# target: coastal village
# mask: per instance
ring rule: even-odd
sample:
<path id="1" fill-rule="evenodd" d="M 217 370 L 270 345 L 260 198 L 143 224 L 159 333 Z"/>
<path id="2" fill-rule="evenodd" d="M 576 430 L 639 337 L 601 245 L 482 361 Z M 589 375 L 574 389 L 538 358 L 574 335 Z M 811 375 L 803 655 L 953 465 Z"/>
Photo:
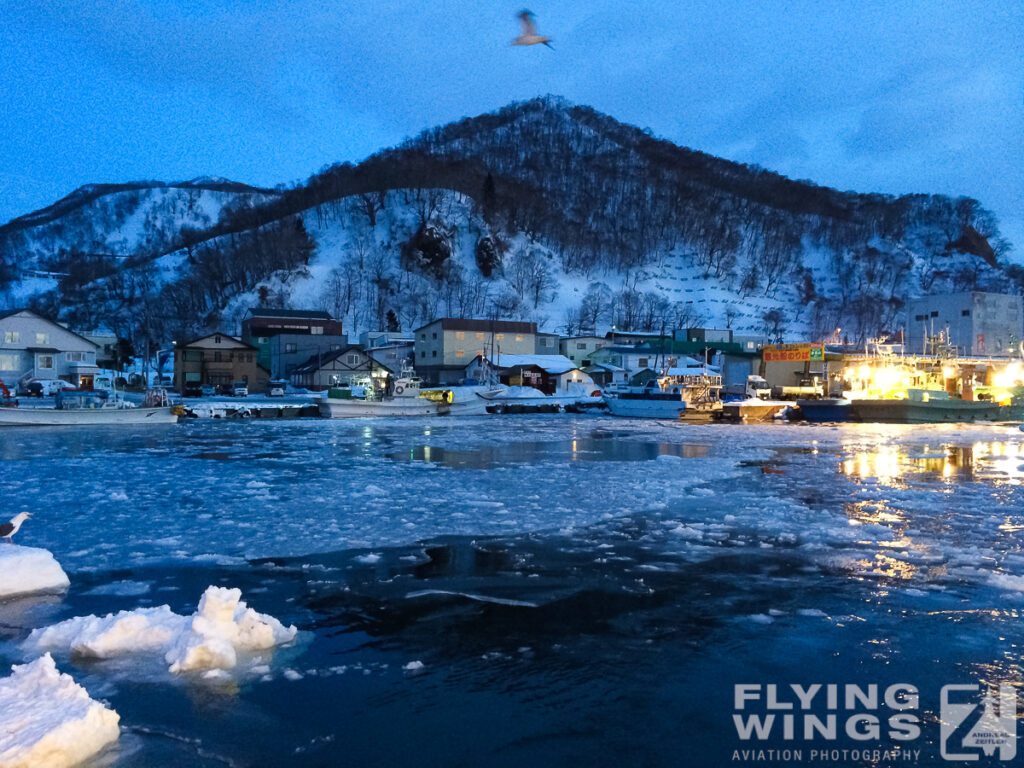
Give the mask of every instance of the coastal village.
<path id="1" fill-rule="evenodd" d="M 176 409 L 174 416 L 396 416 L 608 410 L 614 415 L 696 421 L 769 421 L 773 420 L 934 422 L 1019 420 L 1024 316 L 1019 295 L 968 292 L 911 299 L 903 332 L 853 344 L 838 327 L 830 338 L 779 342 L 766 336 L 717 328 L 678 328 L 656 333 L 617 329 L 573 335 L 544 332 L 533 322 L 492 318 L 439 318 L 417 329 L 369 331 L 352 337 L 327 311 L 257 307 L 249 309 L 239 328 L 173 341 L 152 356 L 139 358 L 128 342 L 109 332 L 69 328 L 28 308 L 0 312 L 0 379 L 5 407 L 0 420 L 44 408 L 32 406 L 32 396 L 58 396 L 57 410 L 106 409 L 117 403 L 126 411 L 146 391 L 145 405 Z M 73 396 L 98 391 L 104 399 Z"/>

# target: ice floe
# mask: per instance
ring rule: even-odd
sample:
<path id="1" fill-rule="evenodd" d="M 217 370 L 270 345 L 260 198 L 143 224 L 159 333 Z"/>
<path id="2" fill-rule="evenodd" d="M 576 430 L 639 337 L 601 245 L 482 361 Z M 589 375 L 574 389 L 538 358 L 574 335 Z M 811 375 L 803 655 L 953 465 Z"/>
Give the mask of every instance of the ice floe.
<path id="1" fill-rule="evenodd" d="M 293 642 L 298 630 L 293 626 L 285 627 L 276 618 L 256 612 L 241 601 L 241 590 L 211 586 L 204 593 L 194 614 L 187 616 L 174 613 L 167 605 L 154 608 L 143 608 L 100 617 L 93 615 L 73 618 L 48 627 L 33 630 L 25 643 L 29 649 L 62 651 L 76 657 L 107 659 L 132 654 L 162 654 L 172 673 L 195 672 L 215 669 L 228 670 L 236 667 L 239 653 L 255 653 Z"/>
<path id="2" fill-rule="evenodd" d="M 36 593 L 59 592 L 65 590 L 70 584 L 68 577 L 51 552 L 45 549 L 18 545 L 0 544 L 0 599 Z"/>
<path id="3" fill-rule="evenodd" d="M 12 666 L 12 675 L 0 680 L 0 710 L 3 714 L 4 725 L 0 732 L 0 768 L 60 767 L 76 765 L 97 754 L 119 738 L 119 715 L 91 697 L 70 675 L 59 672 L 52 657 L 48 653 L 30 663 Z"/>

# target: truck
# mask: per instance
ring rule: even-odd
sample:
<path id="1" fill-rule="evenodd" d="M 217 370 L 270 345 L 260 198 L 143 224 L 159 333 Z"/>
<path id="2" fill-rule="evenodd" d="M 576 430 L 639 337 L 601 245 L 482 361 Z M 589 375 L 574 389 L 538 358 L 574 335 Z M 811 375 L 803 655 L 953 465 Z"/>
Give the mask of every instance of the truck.
<path id="1" fill-rule="evenodd" d="M 771 399 L 771 387 L 763 377 L 758 375 L 748 375 L 744 393 L 747 399 L 757 399 L 766 400 Z"/>
<path id="2" fill-rule="evenodd" d="M 809 399 L 824 397 L 824 390 L 823 385 L 817 377 L 803 381 L 797 386 L 772 386 L 760 375 L 748 375 L 746 382 L 744 394 L 747 399 L 771 400 L 795 400 L 800 398 Z"/>

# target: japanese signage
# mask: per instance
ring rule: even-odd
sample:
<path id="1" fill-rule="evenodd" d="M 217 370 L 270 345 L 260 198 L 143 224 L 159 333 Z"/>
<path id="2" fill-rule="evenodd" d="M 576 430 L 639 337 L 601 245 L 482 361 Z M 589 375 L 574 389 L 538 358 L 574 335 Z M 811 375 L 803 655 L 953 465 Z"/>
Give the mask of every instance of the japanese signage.
<path id="1" fill-rule="evenodd" d="M 816 343 L 799 343 L 767 345 L 762 348 L 764 362 L 799 362 L 824 361 L 824 342 Z"/>

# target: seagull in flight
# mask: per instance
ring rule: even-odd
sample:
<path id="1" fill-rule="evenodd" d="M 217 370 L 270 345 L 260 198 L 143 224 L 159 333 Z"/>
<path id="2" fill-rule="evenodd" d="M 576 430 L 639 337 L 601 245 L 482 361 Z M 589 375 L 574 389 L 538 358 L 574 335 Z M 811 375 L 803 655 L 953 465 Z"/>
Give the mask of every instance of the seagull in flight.
<path id="1" fill-rule="evenodd" d="M 551 38 L 539 35 L 534 20 L 535 16 L 530 10 L 523 10 L 518 15 L 522 28 L 522 34 L 511 42 L 511 45 L 529 46 L 538 44 L 542 44 L 553 49 L 549 42 Z"/>
<path id="2" fill-rule="evenodd" d="M 13 544 L 12 538 L 14 534 L 18 532 L 23 522 L 27 519 L 31 517 L 31 513 L 23 512 L 15 516 L 8 522 L 0 524 L 0 538 L 6 538 L 9 544 Z"/>

